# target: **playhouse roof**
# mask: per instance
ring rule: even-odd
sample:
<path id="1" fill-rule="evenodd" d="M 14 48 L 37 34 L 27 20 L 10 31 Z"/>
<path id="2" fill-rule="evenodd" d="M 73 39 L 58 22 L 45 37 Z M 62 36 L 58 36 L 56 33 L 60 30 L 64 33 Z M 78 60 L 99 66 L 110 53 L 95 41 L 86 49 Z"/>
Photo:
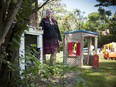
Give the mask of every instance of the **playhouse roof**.
<path id="1" fill-rule="evenodd" d="M 77 33 L 86 33 L 94 35 L 98 35 L 98 33 L 97 32 L 93 32 L 85 30 L 74 30 L 72 31 L 64 32 L 64 34 L 68 34 Z"/>

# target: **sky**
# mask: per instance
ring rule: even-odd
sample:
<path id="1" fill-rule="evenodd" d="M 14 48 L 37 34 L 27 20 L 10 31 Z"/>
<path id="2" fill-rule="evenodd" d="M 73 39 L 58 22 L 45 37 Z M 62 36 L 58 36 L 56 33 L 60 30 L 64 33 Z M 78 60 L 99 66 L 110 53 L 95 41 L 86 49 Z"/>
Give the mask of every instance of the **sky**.
<path id="1" fill-rule="evenodd" d="M 95 7 L 93 6 L 97 4 L 100 3 L 95 0 L 62 0 L 62 3 L 66 4 L 66 8 L 70 11 L 72 11 L 74 9 L 81 9 L 79 10 L 83 12 L 84 10 L 85 12 L 85 14 L 83 15 L 88 16 L 89 13 L 96 12 L 98 11 L 98 7 Z M 116 11 L 116 6 L 109 6 L 111 7 L 106 7 L 103 9 L 110 10 L 111 10 L 111 11 L 113 15 Z"/>

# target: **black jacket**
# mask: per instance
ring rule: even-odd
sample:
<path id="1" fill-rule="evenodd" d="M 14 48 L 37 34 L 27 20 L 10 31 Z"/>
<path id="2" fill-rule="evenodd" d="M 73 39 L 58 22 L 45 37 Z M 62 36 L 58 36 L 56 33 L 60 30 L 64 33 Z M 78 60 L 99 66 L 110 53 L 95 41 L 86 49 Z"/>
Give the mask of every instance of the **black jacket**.
<path id="1" fill-rule="evenodd" d="M 57 21 L 52 19 L 53 24 L 51 24 L 48 18 L 43 18 L 41 21 L 40 25 L 44 31 L 43 38 L 44 39 L 60 39 L 58 40 L 62 41 L 59 29 Z"/>

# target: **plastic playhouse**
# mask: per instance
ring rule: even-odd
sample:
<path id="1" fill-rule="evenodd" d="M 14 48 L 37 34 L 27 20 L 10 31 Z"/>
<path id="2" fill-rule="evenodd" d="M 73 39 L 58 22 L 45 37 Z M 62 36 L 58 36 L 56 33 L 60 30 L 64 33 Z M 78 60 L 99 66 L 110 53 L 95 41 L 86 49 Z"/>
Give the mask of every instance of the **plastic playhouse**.
<path id="1" fill-rule="evenodd" d="M 102 51 L 104 54 L 104 58 L 107 59 L 116 59 L 116 42 L 112 42 L 112 43 L 105 44 L 102 49 Z"/>
<path id="2" fill-rule="evenodd" d="M 72 31 L 66 32 L 64 34 L 64 48 L 63 55 L 64 61 L 63 59 L 64 64 L 73 65 L 83 66 L 85 64 L 89 64 L 90 60 L 90 56 L 93 55 L 93 57 L 95 56 L 95 58 L 93 60 L 92 65 L 95 65 L 93 66 L 98 67 L 98 60 L 99 62 L 98 58 L 99 57 L 94 55 L 97 55 L 97 45 L 98 41 L 97 43 L 98 39 L 97 41 L 98 37 L 98 33 L 97 32 L 93 32 L 84 30 L 74 30 L 76 31 Z M 87 47 L 88 49 L 87 54 L 84 54 L 83 50 L 84 48 L 84 39 L 88 40 L 87 41 L 88 47 Z M 94 54 L 91 53 L 91 49 L 92 41 L 93 41 L 93 42 L 94 44 Z M 91 39 L 94 39 L 94 42 L 93 40 Z"/>

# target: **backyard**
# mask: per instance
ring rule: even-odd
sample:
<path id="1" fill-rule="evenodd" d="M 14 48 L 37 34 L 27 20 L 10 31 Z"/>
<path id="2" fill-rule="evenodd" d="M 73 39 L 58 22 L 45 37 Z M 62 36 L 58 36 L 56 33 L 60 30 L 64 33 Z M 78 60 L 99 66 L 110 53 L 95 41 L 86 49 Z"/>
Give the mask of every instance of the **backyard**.
<path id="1" fill-rule="evenodd" d="M 83 67 L 85 68 L 70 67 L 66 67 L 67 69 L 64 68 L 64 75 L 62 79 L 59 83 L 56 84 L 58 85 L 53 85 L 56 87 L 116 87 L 116 60 L 106 60 L 104 59 L 102 54 L 100 54 L 99 57 L 99 67 L 98 69 L 94 69 L 89 66 Z M 57 54 L 57 61 L 58 63 L 62 63 L 62 53 L 63 52 Z M 53 86 L 49 86 L 52 87 L 53 87 Z"/>

